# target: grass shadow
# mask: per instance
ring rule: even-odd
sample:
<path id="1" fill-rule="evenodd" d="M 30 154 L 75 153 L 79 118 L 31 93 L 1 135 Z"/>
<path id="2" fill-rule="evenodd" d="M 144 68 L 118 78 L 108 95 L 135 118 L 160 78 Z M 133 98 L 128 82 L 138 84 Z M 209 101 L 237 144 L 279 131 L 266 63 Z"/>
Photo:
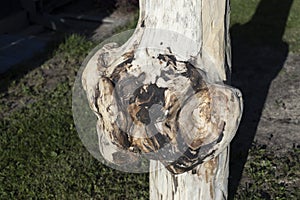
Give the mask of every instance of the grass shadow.
<path id="1" fill-rule="evenodd" d="M 244 112 L 240 126 L 236 135 L 231 144 L 230 167 L 229 190 L 229 199 L 233 199 L 242 176 L 243 169 L 248 157 L 248 152 L 253 142 L 268 93 L 271 82 L 278 74 L 282 68 L 288 55 L 289 47 L 282 39 L 285 29 L 287 20 L 293 0 L 261 0 L 252 18 L 248 23 L 241 25 L 234 25 L 230 30 L 232 38 L 232 53 L 233 57 L 232 62 L 233 69 L 232 74 L 232 85 L 238 88 L 242 91 L 244 100 Z"/>

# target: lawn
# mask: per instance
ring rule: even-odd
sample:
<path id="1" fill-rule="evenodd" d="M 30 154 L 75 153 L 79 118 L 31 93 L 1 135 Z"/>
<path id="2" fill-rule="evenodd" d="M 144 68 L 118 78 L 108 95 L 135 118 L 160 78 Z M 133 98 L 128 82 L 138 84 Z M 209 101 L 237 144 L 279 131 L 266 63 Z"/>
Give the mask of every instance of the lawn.
<path id="1" fill-rule="evenodd" d="M 286 1 L 278 0 L 231 0 L 231 26 L 238 25 L 236 24 L 244 25 L 252 23 L 249 29 L 246 29 L 246 33 L 237 33 L 232 36 L 234 37 L 238 37 L 242 34 L 245 34 L 251 40 L 251 38 L 255 38 L 258 41 L 251 41 L 256 42 L 259 44 L 269 39 L 271 43 L 278 39 L 282 40 L 287 43 L 288 43 L 290 52 L 296 53 L 300 53 L 300 0 L 284 0 Z M 262 33 L 262 34 L 255 37 L 258 33 Z"/>
<path id="2" fill-rule="evenodd" d="M 75 35 L 70 35 L 59 45 L 49 48 L 48 54 L 41 56 L 49 58 L 41 63 L 39 59 L 22 64 L 20 67 L 1 76 L 0 85 L 0 161 L 0 199 L 148 199 L 149 191 L 148 174 L 130 174 L 117 171 L 105 166 L 92 157 L 86 150 L 82 144 L 75 129 L 71 111 L 72 89 L 76 74 L 86 55 L 96 44 L 81 36 Z M 249 179 L 242 181 L 238 189 L 235 199 L 298 199 L 300 195 L 297 185 L 293 184 L 294 179 L 299 178 L 299 148 L 288 150 L 285 156 L 278 156 L 271 150 L 259 145 L 252 145 L 244 172 Z M 284 41 L 288 43 L 291 52 L 300 53 L 300 0 L 295 0 L 292 5 L 283 37 Z M 251 20 L 260 0 L 231 0 L 231 25 L 244 24 Z M 134 23 L 118 31 L 134 28 Z M 276 20 L 268 25 L 276 27 Z M 287 181 L 278 183 L 279 179 Z M 270 0 L 270 10 L 272 5 Z"/>

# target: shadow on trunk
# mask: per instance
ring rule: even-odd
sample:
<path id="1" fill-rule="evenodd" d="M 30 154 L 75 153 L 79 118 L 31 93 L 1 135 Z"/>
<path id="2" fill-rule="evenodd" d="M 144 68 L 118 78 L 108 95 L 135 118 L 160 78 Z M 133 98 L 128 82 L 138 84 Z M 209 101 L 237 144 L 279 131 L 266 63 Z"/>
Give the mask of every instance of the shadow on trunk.
<path id="1" fill-rule="evenodd" d="M 229 199 L 233 199 L 242 176 L 244 166 L 247 160 L 248 152 L 253 142 L 257 129 L 268 92 L 271 82 L 278 74 L 282 68 L 288 55 L 289 47 L 282 39 L 285 29 L 286 23 L 293 0 L 261 0 L 251 20 L 247 23 L 243 25 L 234 25 L 230 30 L 232 38 L 232 53 L 233 57 L 232 62 L 233 67 L 232 78 L 232 85 L 238 88 L 242 91 L 244 100 L 244 114 L 240 126 L 236 135 L 231 144 L 230 165 L 229 194 Z"/>

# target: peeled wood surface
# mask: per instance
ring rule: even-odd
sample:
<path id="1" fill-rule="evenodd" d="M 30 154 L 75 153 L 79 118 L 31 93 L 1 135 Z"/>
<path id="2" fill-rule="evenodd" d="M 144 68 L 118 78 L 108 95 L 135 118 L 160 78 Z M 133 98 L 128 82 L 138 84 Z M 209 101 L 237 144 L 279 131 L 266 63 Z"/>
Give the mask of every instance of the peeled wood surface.
<path id="1" fill-rule="evenodd" d="M 141 154 L 148 159 L 157 160 L 151 162 L 150 187 L 151 199 L 225 199 L 227 195 L 227 188 L 229 144 L 237 129 L 242 114 L 242 101 L 240 92 L 234 88 L 221 84 L 227 81 L 227 76 L 230 72 L 230 58 L 228 32 L 228 2 L 224 0 L 168 0 L 162 1 L 156 0 L 146 1 L 140 0 L 140 19 L 136 30 L 132 37 L 123 46 L 119 47 L 115 44 L 108 44 L 97 53 L 98 57 L 97 63 L 92 61 L 85 69 L 82 79 L 92 109 L 98 117 L 97 127 L 99 138 L 100 151 L 105 159 L 115 164 L 124 165 L 137 162 Z"/>
<path id="2" fill-rule="evenodd" d="M 161 167 L 159 162 L 152 162 L 150 168 L 151 166 L 150 185 L 150 200 L 159 200 L 163 199 L 174 200 L 180 200 L 187 199 L 191 200 L 222 199 L 226 199 L 227 195 L 227 181 L 228 173 L 227 166 L 229 161 L 228 154 L 228 150 L 226 149 L 217 157 L 198 166 L 191 171 L 178 175 L 174 175 L 165 170 Z M 162 169 L 160 170 L 154 170 L 156 169 Z"/>

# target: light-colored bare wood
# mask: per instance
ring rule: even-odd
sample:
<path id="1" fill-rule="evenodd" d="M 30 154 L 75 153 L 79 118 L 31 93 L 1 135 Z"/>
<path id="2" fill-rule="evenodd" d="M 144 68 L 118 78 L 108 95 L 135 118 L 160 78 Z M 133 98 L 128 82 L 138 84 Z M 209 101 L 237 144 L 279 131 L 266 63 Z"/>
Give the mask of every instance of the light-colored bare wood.
<path id="1" fill-rule="evenodd" d="M 150 171 L 150 199 L 213 199 L 218 200 L 227 198 L 227 191 L 229 144 L 237 129 L 242 114 L 242 99 L 241 94 L 238 90 L 223 84 L 229 82 L 228 77 L 231 71 L 230 60 L 230 49 L 228 31 L 229 9 L 228 0 L 140 0 L 140 18 L 136 29 L 133 35 L 125 44 L 120 47 L 115 44 L 108 44 L 97 53 L 98 60 L 87 66 L 83 74 L 82 81 L 92 109 L 98 117 L 98 130 L 100 151 L 105 159 L 112 163 L 127 166 L 138 161 L 141 155 L 151 160 Z"/>

